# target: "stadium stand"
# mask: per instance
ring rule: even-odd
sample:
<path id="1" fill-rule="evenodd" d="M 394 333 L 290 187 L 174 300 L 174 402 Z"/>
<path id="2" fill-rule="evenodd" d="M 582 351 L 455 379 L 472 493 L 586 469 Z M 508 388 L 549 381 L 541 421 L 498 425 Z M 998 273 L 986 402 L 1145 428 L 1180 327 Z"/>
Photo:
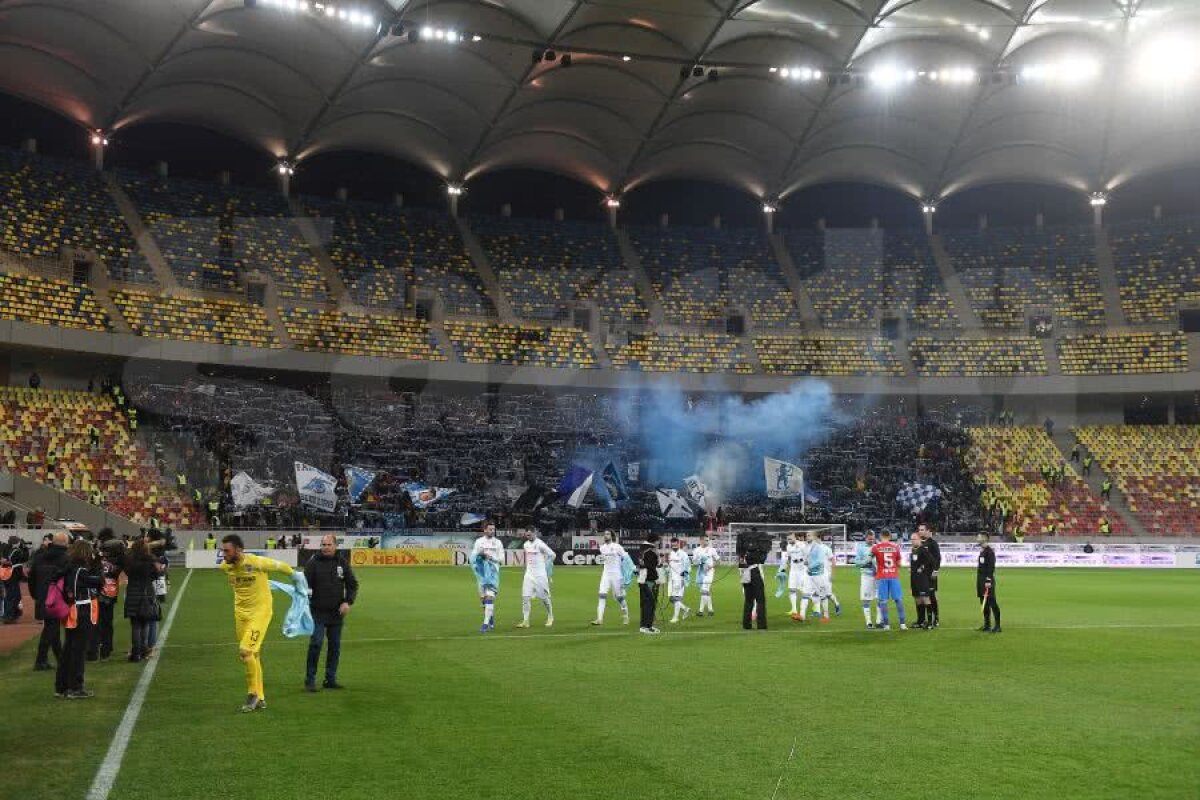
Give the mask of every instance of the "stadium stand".
<path id="1" fill-rule="evenodd" d="M 277 348 L 281 346 L 274 334 L 264 312 L 260 307 L 229 300 L 206 300 L 154 295 L 138 291 L 116 291 L 111 294 L 114 302 L 136 335 L 228 345 Z"/>
<path id="2" fill-rule="evenodd" d="M 1130 535 L 1124 519 L 1105 502 L 1096 497 L 1041 427 L 971 427 L 969 431 L 971 443 L 966 462 L 986 488 L 982 495 L 984 503 L 999 501 L 1007 510 L 1006 529 L 1011 530 L 1019 523 L 1027 535 L 1043 535 L 1053 521 L 1059 535 L 1092 536 L 1098 534 L 1100 518 L 1105 518 L 1111 523 L 1113 535 Z M 1048 481 L 1041 471 L 1050 468 L 1063 470 L 1062 480 Z"/>
<path id="3" fill-rule="evenodd" d="M 916 232 L 886 232 L 876 229 L 832 229 L 822 232 L 787 232 L 785 241 L 798 272 L 804 277 L 814 308 L 826 328 L 863 328 L 875 324 L 879 313 L 897 311 L 907 318 L 910 325 L 925 329 L 950 329 L 960 326 L 947 293 L 941 284 L 932 251 L 924 235 Z"/>
<path id="4" fill-rule="evenodd" d="M 792 375 L 866 376 L 903 376 L 904 370 L 897 357 L 893 343 L 884 337 L 865 338 L 830 335 L 792 336 L 775 334 L 754 336 L 753 342 L 764 370 L 767 374 Z"/>
<path id="5" fill-rule="evenodd" d="M 98 305 L 91 289 L 85 286 L 78 286 L 60 281 L 18 274 L 0 273 L 0 318 L 23 322 L 68 328 L 107 331 L 111 329 L 111 324 L 106 314 Z"/>
<path id="6" fill-rule="evenodd" d="M 329 224 L 319 228 L 328 239 L 326 249 L 354 298 L 361 305 L 412 310 L 411 289 L 427 288 L 439 294 L 445 303 L 447 314 L 494 316 L 494 306 L 467 255 L 463 241 L 453 221 L 444 214 L 420 209 L 402 209 L 369 203 L 341 203 L 312 198 L 304 198 L 306 212 Z"/>
<path id="7" fill-rule="evenodd" d="M 629 229 L 629 236 L 639 255 L 668 321 L 692 325 L 705 325 L 721 321 L 732 306 L 743 308 L 755 325 L 768 328 L 797 326 L 801 322 L 794 298 L 781 273 L 764 233 L 754 230 L 719 230 L 700 228 L 670 228 L 635 227 Z"/>
<path id="8" fill-rule="evenodd" d="M 1060 338 L 1057 343 L 1062 373 L 1068 375 L 1092 375 L 1185 372 L 1188 365 L 1188 353 L 1186 336 L 1178 332 L 1142 332 L 1117 334 L 1093 334 Z"/>
<path id="9" fill-rule="evenodd" d="M 1168 220 L 1119 223 L 1110 227 L 1109 240 L 1123 308 L 1130 323 L 1176 321 L 1176 305 L 1200 303 L 1200 217 L 1184 217 Z"/>
<path id="10" fill-rule="evenodd" d="M 1104 301 L 1100 290 L 1093 229 L 1089 225 L 1046 229 L 992 228 L 983 231 L 957 230 L 944 233 L 943 241 L 973 308 L 985 327 L 1024 329 L 1026 309 L 1041 304 L 1048 305 L 1065 326 L 1104 325 Z"/>
<path id="11" fill-rule="evenodd" d="M 447 360 L 438 350 L 432 338 L 428 324 L 424 321 L 387 316 L 302 308 L 283 308 L 280 314 L 288 332 L 297 349 L 355 355 L 437 361 Z"/>
<path id="12" fill-rule="evenodd" d="M 0 247 L 26 255 L 58 258 L 65 246 L 91 251 L 101 259 L 112 279 L 135 283 L 154 283 L 153 273 L 148 266 L 130 257 L 135 247 L 133 239 L 101 176 L 88 164 L 38 156 L 0 148 Z"/>
<path id="13" fill-rule="evenodd" d="M 546 320 L 567 320 L 572 305 L 583 300 L 594 301 L 606 322 L 646 323 L 648 311 L 640 300 L 632 274 L 625 269 L 615 234 L 605 225 L 580 222 L 557 222 L 481 217 L 471 220 L 471 225 L 516 313 L 523 318 Z"/>
<path id="14" fill-rule="evenodd" d="M 1157 536 L 1195 535 L 1200 529 L 1200 426 L 1186 425 L 1165 426 L 1085 426 L 1075 429 L 1076 437 L 1095 457 L 1100 466 L 1124 496 L 1130 509 L 1150 534 Z"/>
<path id="15" fill-rule="evenodd" d="M 627 345 L 607 344 L 606 348 L 615 368 L 652 372 L 733 372 L 747 375 L 753 371 L 735 338 L 726 334 L 710 333 L 630 333 Z"/>
<path id="16" fill-rule="evenodd" d="M 56 487 L 89 502 L 98 490 L 108 510 L 141 523 L 155 516 L 164 526 L 185 527 L 200 519 L 196 509 L 168 485 L 144 448 L 130 432 L 128 422 L 111 397 L 89 393 L 49 389 L 0 387 L 0 457 L 7 470 Z M 94 449 L 89 438 L 92 427 L 98 432 L 98 444 Z"/>
<path id="17" fill-rule="evenodd" d="M 278 295 L 284 299 L 327 300 L 328 291 L 318 265 L 298 229 L 290 222 L 291 212 L 286 199 L 279 194 L 245 187 L 233 188 L 205 182 L 178 178 L 168 180 L 122 171 L 121 185 L 132 199 L 178 280 L 187 288 L 237 292 L 247 271 L 259 270 L 274 277 Z"/>
<path id="18" fill-rule="evenodd" d="M 534 366 L 590 369 L 596 366 L 595 355 L 586 332 L 573 328 L 544 327 L 533 325 L 513 325 L 454 320 L 448 320 L 443 324 L 459 358 L 467 362 L 522 366 Z"/>
<path id="19" fill-rule="evenodd" d="M 975 338 L 955 338 L 939 339 L 922 335 L 912 340 L 909 345 L 911 358 L 918 375 L 932 377 L 986 377 L 1016 375 L 1047 375 L 1047 364 L 1041 342 L 1035 338 L 1026 336 Z"/>

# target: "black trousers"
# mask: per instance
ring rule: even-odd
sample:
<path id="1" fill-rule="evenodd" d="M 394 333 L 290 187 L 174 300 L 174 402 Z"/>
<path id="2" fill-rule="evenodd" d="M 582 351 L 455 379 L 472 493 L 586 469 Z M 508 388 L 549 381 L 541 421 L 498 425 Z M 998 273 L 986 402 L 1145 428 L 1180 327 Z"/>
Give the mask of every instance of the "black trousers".
<path id="1" fill-rule="evenodd" d="M 48 655 L 51 650 L 54 654 L 57 662 L 61 662 L 63 653 L 60 632 L 61 624 L 59 620 L 46 618 L 43 622 L 43 628 L 38 643 L 35 664 L 48 664 Z"/>
<path id="2" fill-rule="evenodd" d="M 314 630 L 310 638 L 307 656 L 306 683 L 311 684 L 315 683 L 320 654 L 325 640 L 328 640 L 325 668 L 325 683 L 335 683 L 340 658 L 341 638 L 344 624 L 340 621 L 334 624 L 326 624 L 319 622 L 314 622 Z"/>
<path id="3" fill-rule="evenodd" d="M 87 649 L 93 634 L 90 612 L 86 606 L 80 606 L 76 628 L 65 628 L 65 638 L 61 658 L 58 664 L 55 684 L 56 692 L 78 691 L 83 688 Z"/>
<path id="4" fill-rule="evenodd" d="M 648 582 L 639 584 L 640 627 L 649 628 L 654 626 L 658 594 L 658 582 Z"/>
<path id="5" fill-rule="evenodd" d="M 760 568 L 755 567 L 750 570 L 750 582 L 742 584 L 744 595 L 744 602 L 742 626 L 748 630 L 752 628 L 752 614 L 757 604 L 757 627 L 762 630 L 767 629 L 766 599 L 765 586 Z"/>
<path id="6" fill-rule="evenodd" d="M 87 654 L 88 660 L 96 660 L 96 658 L 106 658 L 111 655 L 113 649 L 114 629 L 113 631 L 115 602 L 106 602 L 101 600 L 99 604 L 99 620 L 98 625 L 94 627 Z"/>

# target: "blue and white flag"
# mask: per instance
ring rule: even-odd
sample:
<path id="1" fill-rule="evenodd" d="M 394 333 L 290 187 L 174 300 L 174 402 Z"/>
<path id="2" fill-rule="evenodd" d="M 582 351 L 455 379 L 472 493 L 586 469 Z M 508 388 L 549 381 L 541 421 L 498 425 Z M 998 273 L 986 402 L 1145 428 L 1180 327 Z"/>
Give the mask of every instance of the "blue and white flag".
<path id="1" fill-rule="evenodd" d="M 802 501 L 804 496 L 804 478 L 803 471 L 796 465 L 769 457 L 763 457 L 766 493 L 769 498 L 780 498 L 801 497 Z"/>
<path id="2" fill-rule="evenodd" d="M 258 504 L 264 498 L 268 497 L 277 490 L 274 487 L 258 483 L 244 471 L 240 471 L 231 479 L 231 494 L 234 506 L 240 508 Z"/>
<path id="3" fill-rule="evenodd" d="M 942 493 L 937 487 L 927 484 L 905 483 L 899 491 L 896 498 L 896 502 L 914 514 L 919 514 L 927 507 L 930 502 L 941 497 Z"/>
<path id="4" fill-rule="evenodd" d="M 574 465 L 568 471 L 560 482 L 557 489 L 559 496 L 565 500 L 566 504 L 575 508 L 579 508 L 592 485 L 594 476 L 593 472 L 579 465 Z"/>
<path id="5" fill-rule="evenodd" d="M 670 488 L 661 488 L 656 491 L 656 496 L 660 509 L 660 513 L 667 518 L 692 518 L 696 515 L 685 498 L 676 489 Z"/>
<path id="6" fill-rule="evenodd" d="M 374 480 L 378 473 L 359 467 L 347 465 L 345 469 L 346 484 L 351 503 L 358 503 L 364 493 Z"/>
<path id="7" fill-rule="evenodd" d="M 470 527 L 485 521 L 488 517 L 484 514 L 475 513 L 469 512 L 465 512 L 460 516 L 459 523 L 459 527 Z"/>
<path id="8" fill-rule="evenodd" d="M 402 488 L 408 493 L 415 507 L 419 509 L 424 509 L 453 493 L 456 489 L 443 487 L 432 487 L 420 482 L 405 483 Z"/>
<path id="9" fill-rule="evenodd" d="M 715 510 L 715 507 L 710 508 L 710 499 L 708 495 L 708 487 L 703 483 L 698 475 L 694 474 L 684 478 L 684 485 L 693 503 L 702 510 L 707 512 Z"/>
<path id="10" fill-rule="evenodd" d="M 335 488 L 336 482 L 333 476 L 310 465 L 297 461 L 294 464 L 296 486 L 300 501 L 304 505 L 311 507 L 323 512 L 331 513 L 335 510 L 337 501 Z"/>
<path id="11" fill-rule="evenodd" d="M 597 496 L 610 510 L 615 510 L 622 503 L 628 499 L 629 495 L 619 471 L 614 463 L 610 461 L 600 472 L 600 480 L 594 482 L 593 487 Z"/>

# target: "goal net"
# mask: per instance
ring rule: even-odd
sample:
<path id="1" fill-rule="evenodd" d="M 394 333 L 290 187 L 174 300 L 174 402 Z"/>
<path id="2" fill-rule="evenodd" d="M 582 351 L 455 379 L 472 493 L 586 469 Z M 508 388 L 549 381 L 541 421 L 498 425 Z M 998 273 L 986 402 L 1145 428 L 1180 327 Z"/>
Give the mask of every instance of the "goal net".
<path id="1" fill-rule="evenodd" d="M 726 551 L 734 558 L 738 533 L 764 533 L 770 536 L 773 541 L 769 563 L 776 563 L 779 547 L 779 542 L 784 541 L 789 534 L 796 533 L 805 538 L 812 530 L 836 552 L 843 549 L 848 541 L 847 525 L 843 524 L 807 524 L 735 522 L 726 524 L 725 541 L 714 542 L 724 559 Z"/>

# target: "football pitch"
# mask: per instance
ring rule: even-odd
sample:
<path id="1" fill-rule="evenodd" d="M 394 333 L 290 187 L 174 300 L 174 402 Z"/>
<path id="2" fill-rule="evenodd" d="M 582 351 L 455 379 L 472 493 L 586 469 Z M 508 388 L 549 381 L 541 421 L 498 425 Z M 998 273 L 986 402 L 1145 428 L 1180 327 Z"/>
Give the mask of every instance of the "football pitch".
<path id="1" fill-rule="evenodd" d="M 973 570 L 943 570 L 941 631 L 864 631 L 855 570 L 840 568 L 835 583 L 844 611 L 827 626 L 789 621 L 786 600 L 768 597 L 770 632 L 740 630 L 741 592 L 735 571 L 719 572 L 714 594 L 717 616 L 670 625 L 660 616 L 661 637 L 638 635 L 635 619 L 625 628 L 610 601 L 605 628 L 593 628 L 599 570 L 559 567 L 553 579 L 557 624 L 548 630 L 536 601 L 532 630 L 513 630 L 520 615 L 520 571 L 505 569 L 495 632 L 482 636 L 473 579 L 467 570 L 450 568 L 360 569 L 361 591 L 346 628 L 340 676 L 346 690 L 305 694 L 302 685 L 307 639 L 285 640 L 279 632 L 285 605 L 280 595 L 263 659 L 269 709 L 246 716 L 235 712 L 245 694 L 234 642 L 230 588 L 216 571 L 174 572 L 172 591 L 178 610 L 109 796 L 115 798 L 368 798 L 542 800 L 552 799 L 781 800 L 852 798 L 1196 798 L 1200 779 L 1200 573 L 1184 571 L 1010 570 L 998 574 L 1005 633 L 981 634 Z M 52 674 L 31 672 L 33 641 L 0 659 L 2 797 L 23 800 L 85 798 L 145 667 L 117 659 L 87 666 L 92 700 L 54 700 Z M 118 620 L 118 653 L 127 649 L 128 624 Z"/>

